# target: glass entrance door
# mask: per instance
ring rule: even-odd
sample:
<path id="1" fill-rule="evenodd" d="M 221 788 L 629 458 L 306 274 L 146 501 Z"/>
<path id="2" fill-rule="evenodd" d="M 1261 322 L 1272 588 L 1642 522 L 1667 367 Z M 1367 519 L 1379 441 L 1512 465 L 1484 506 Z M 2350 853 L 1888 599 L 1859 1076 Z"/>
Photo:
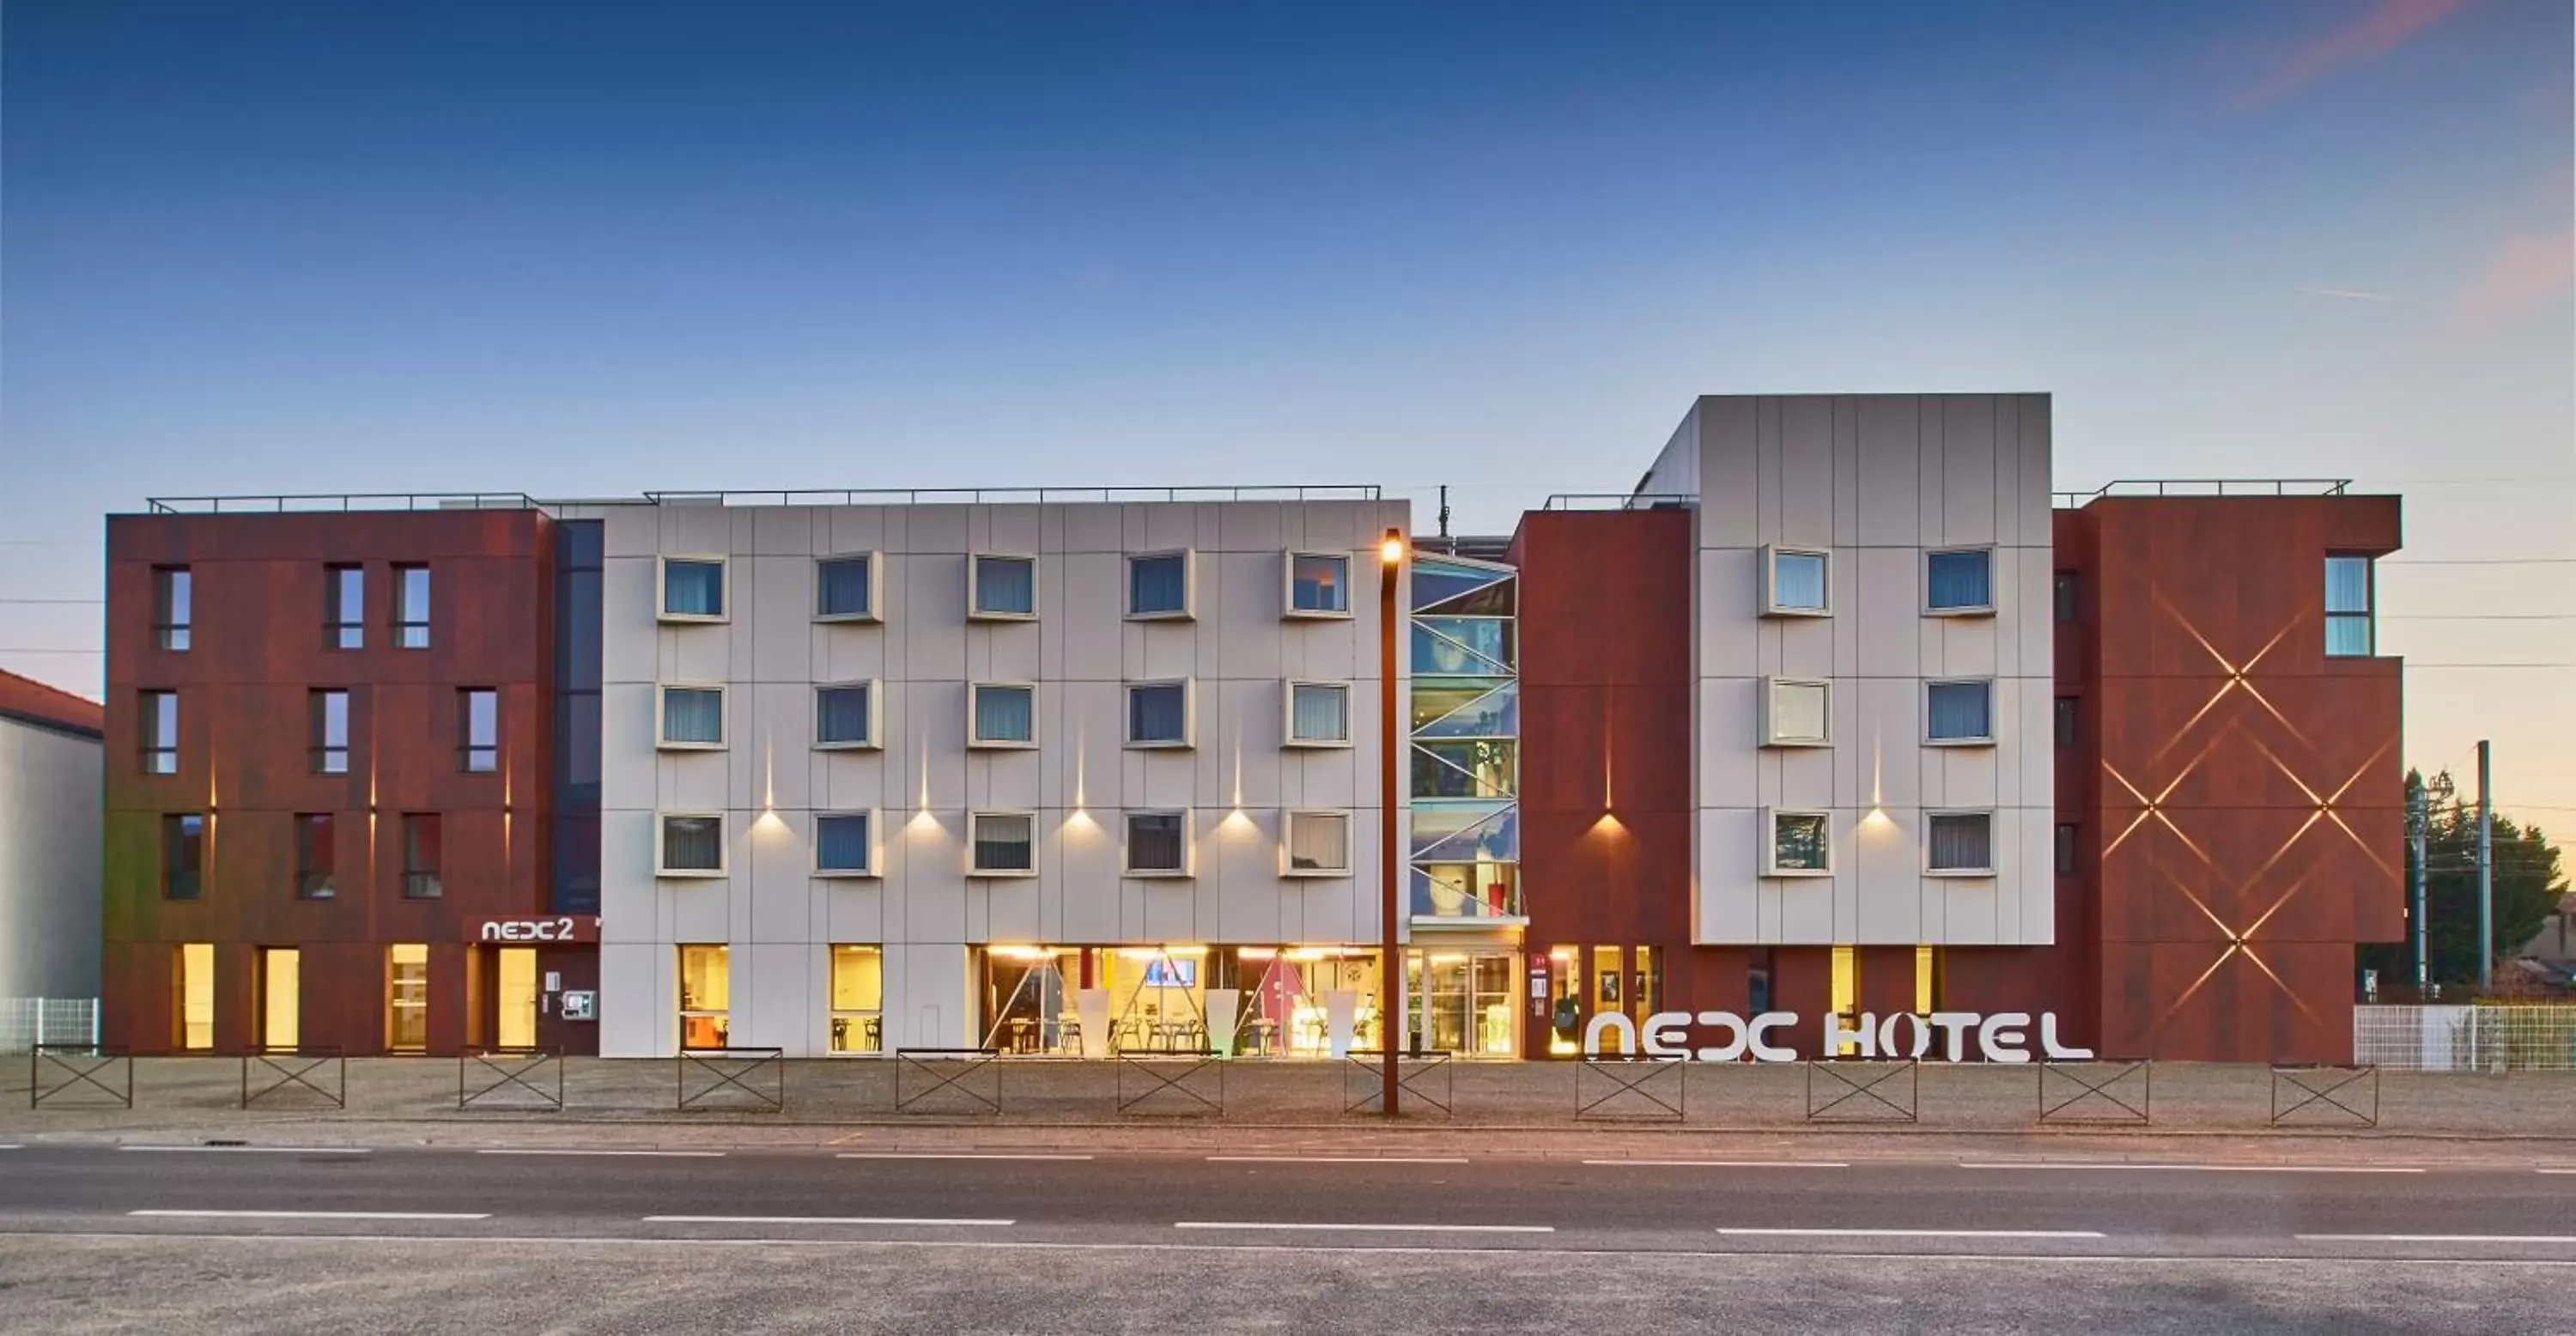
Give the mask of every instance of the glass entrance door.
<path id="1" fill-rule="evenodd" d="M 1408 989 L 1414 1015 L 1414 1032 L 1425 1050 L 1455 1053 L 1463 1057 L 1511 1057 L 1517 1052 L 1516 954 L 1500 952 L 1415 952 L 1407 956 Z"/>

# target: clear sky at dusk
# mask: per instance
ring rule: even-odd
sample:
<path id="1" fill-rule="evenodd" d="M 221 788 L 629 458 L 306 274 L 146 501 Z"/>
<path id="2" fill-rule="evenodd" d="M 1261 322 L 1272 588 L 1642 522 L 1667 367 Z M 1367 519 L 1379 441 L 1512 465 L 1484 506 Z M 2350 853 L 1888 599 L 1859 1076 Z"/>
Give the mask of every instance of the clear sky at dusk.
<path id="1" fill-rule="evenodd" d="M 2282 0 L 2278 3 L 1757 5 L 541 5 L 13 1 L 0 54 L 0 548 L 19 599 L 95 600 L 101 515 L 165 494 L 481 489 L 592 495 L 695 488 L 1375 482 L 1415 499 L 1422 528 L 1446 482 L 1464 529 L 1500 531 L 1551 492 L 1624 492 L 1699 392 L 2043 390 L 2055 393 L 2058 488 L 2171 476 L 2341 476 L 2407 495 L 2407 550 L 2383 569 L 2383 646 L 2408 657 L 2409 761 L 2463 767 L 2476 737 L 2494 736 L 2507 810 L 2576 827 L 2576 134 L 2571 128 L 2571 7 L 2562 0 Z M 96 695 L 97 604 L 0 600 L 0 665 Z"/>

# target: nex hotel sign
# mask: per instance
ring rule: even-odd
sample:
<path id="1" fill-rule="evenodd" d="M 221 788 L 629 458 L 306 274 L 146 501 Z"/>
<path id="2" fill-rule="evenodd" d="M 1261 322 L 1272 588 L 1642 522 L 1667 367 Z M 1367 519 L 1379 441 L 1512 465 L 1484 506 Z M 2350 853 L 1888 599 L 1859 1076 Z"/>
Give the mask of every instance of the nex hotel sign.
<path id="1" fill-rule="evenodd" d="M 2027 1063 L 2033 1060 L 2033 1017 L 2030 1013 L 1937 1011 L 1931 1013 L 1859 1014 L 1854 1024 L 1834 1013 L 1823 1016 L 1821 1052 L 1866 1058 Z M 1666 1012 L 1648 1016 L 1641 1038 L 1637 1023 L 1618 1012 L 1595 1013 L 1584 1028 L 1582 1053 L 1599 1057 L 1605 1033 L 1617 1032 L 1621 1041 L 1616 1052 L 1670 1060 L 1783 1063 L 1800 1061 L 1797 1053 L 1773 1037 L 1799 1025 L 1798 1012 L 1765 1012 L 1748 1019 L 1725 1011 Z M 2061 1043 L 2054 1013 L 2039 1013 L 2035 1020 L 2038 1055 L 2049 1061 L 2090 1061 L 2094 1052 Z M 1694 1023 L 1717 1032 L 1721 1043 L 1690 1048 L 1688 1028 Z"/>

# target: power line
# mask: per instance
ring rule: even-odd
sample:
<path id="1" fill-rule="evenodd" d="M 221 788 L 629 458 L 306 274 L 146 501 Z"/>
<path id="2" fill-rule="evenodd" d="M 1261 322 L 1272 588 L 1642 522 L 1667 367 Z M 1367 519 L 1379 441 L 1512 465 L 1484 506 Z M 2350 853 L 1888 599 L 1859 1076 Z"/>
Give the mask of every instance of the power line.
<path id="1" fill-rule="evenodd" d="M 104 604 L 104 599 L 88 598 L 8 597 L 0 599 L 0 605 L 85 605 L 94 606 Z"/>
<path id="2" fill-rule="evenodd" d="M 2379 567 L 2398 566 L 2502 566 L 2525 565 L 2576 565 L 2576 557 L 2519 557 L 2515 558 L 2389 558 L 2376 562 Z"/>
<path id="3" fill-rule="evenodd" d="M 2382 620 L 2449 620 L 2472 621 L 2543 621 L 2576 620 L 2576 613 L 2510 614 L 2471 614 L 2437 613 L 2417 614 L 2383 613 L 2379 615 Z"/>

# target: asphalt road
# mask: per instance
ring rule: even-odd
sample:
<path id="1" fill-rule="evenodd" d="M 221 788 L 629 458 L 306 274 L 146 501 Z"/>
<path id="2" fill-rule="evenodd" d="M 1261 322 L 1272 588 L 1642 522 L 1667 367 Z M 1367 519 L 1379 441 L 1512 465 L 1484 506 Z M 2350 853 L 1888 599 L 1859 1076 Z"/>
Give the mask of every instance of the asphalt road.
<path id="1" fill-rule="evenodd" d="M 2423 1169 L 2355 1162 L 2260 1167 L 2094 1163 L 1702 1161 L 1149 1155 L 952 1155 L 763 1151 L 649 1153 L 65 1147 L 0 1150 L 0 1330 L 992 1330 L 1692 1330 L 1751 1323 L 1767 1330 L 2572 1331 L 2576 1318 L 2576 1175 L 2530 1169 Z"/>

